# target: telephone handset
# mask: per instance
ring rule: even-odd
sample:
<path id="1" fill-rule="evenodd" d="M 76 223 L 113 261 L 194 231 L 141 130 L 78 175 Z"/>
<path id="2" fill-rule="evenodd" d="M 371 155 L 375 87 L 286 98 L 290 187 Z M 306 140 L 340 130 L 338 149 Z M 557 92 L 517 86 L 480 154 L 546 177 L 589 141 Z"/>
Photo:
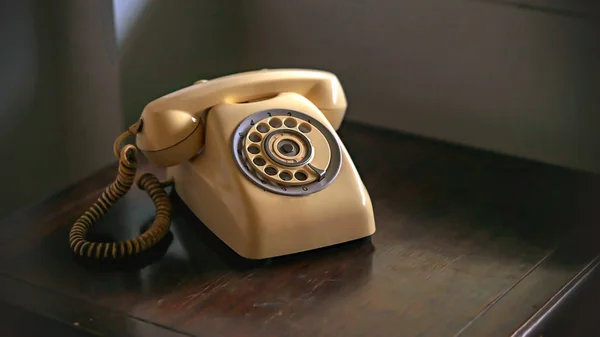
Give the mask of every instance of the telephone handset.
<path id="1" fill-rule="evenodd" d="M 276 69 L 252 71 L 199 82 L 152 101 L 144 109 L 139 120 L 115 140 L 114 153 L 120 162 L 117 178 L 91 207 L 74 224 L 69 235 L 70 245 L 76 254 L 92 258 L 111 259 L 138 254 L 154 245 L 169 231 L 171 206 L 164 187 L 173 183 L 174 190 L 194 214 L 221 240 L 239 255 L 251 259 L 262 259 L 315 249 L 370 236 L 375 232 L 374 215 L 369 195 L 348 153 L 336 132 L 343 120 L 347 104 L 343 89 L 336 75 L 325 71 L 296 69 Z M 86 235 L 93 225 L 133 184 L 137 168 L 137 152 L 138 148 L 154 164 L 167 168 L 167 181 L 161 182 L 153 174 L 143 174 L 138 180 L 137 185 L 149 194 L 156 208 L 154 223 L 146 232 L 130 240 L 109 243 L 88 241 Z M 136 145 L 119 145 L 128 137 L 136 134 Z"/>

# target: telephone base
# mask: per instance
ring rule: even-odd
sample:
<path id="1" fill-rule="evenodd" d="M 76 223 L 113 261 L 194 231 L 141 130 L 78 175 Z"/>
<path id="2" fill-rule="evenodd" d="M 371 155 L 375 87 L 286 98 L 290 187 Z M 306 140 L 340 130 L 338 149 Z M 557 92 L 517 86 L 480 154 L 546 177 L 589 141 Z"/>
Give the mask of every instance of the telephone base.
<path id="1" fill-rule="evenodd" d="M 188 160 L 167 168 L 167 177 L 173 179 L 175 191 L 194 214 L 222 241 L 240 255 L 248 259 L 265 259 L 318 249 L 367 237 L 375 233 L 375 221 L 370 197 L 346 149 L 323 112 L 304 96 L 291 92 L 282 92 L 273 97 L 247 103 L 226 102 L 212 107 L 206 114 L 203 131 L 205 142 L 201 152 Z M 195 137 L 190 144 L 197 144 Z"/>
<path id="2" fill-rule="evenodd" d="M 368 238 L 375 232 L 373 211 L 368 194 L 361 194 L 364 187 L 358 184 L 355 196 L 342 179 L 322 191 L 312 195 L 313 203 L 307 198 L 300 203 L 296 197 L 276 196 L 269 192 L 255 191 L 264 194 L 262 198 L 254 192 L 252 199 L 237 200 L 246 193 L 241 192 L 223 193 L 224 187 L 210 184 L 215 181 L 202 179 L 206 175 L 196 171 L 202 167 L 199 163 L 192 161 L 167 169 L 167 175 L 175 180 L 174 191 L 193 214 L 218 238 L 238 255 L 249 260 L 261 260 L 321 249 Z M 292 215 L 296 218 L 291 221 L 284 210 L 296 207 Z M 278 202 L 267 202 L 264 197 L 277 198 Z M 254 189 L 254 185 L 245 185 L 245 180 L 239 179 L 243 186 Z M 266 213 L 271 216 L 262 217 Z"/>

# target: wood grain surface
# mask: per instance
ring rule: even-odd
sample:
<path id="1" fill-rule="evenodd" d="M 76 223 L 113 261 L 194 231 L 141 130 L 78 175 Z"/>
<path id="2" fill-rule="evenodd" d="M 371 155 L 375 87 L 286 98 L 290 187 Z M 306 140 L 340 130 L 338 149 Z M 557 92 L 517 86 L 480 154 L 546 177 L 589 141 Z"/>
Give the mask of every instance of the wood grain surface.
<path id="1" fill-rule="evenodd" d="M 171 198 L 174 205 L 172 233 L 153 251 L 140 259 L 116 265 L 91 264 L 74 258 L 67 243 L 68 230 L 77 217 L 94 201 L 116 173 L 113 165 L 41 204 L 0 222 L 0 299 L 93 335 L 122 336 L 392 336 L 507 336 L 587 263 L 597 251 L 563 244 L 599 219 L 593 204 L 600 192 L 597 176 L 490 153 L 348 123 L 339 131 L 373 199 L 377 229 L 372 239 L 256 263 L 241 260 L 210 233 L 173 192 Z M 146 194 L 134 188 L 93 230 L 97 238 L 125 239 L 134 236 L 152 221 L 153 206 Z M 141 170 L 150 170 L 162 176 L 163 171 L 146 165 Z"/>

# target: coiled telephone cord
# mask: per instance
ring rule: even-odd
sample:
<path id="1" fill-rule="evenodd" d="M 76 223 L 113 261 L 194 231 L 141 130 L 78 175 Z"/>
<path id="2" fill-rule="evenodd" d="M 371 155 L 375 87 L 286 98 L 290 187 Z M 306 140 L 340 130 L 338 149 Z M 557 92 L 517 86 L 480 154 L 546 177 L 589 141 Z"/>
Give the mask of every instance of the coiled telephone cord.
<path id="1" fill-rule="evenodd" d="M 102 242 L 90 241 L 85 238 L 92 227 L 111 207 L 117 201 L 128 192 L 134 182 L 137 169 L 137 148 L 131 145 L 127 145 L 120 149 L 120 144 L 127 138 L 141 131 L 142 125 L 141 119 L 133 125 L 116 139 L 113 148 L 114 153 L 119 161 L 117 178 L 105 190 L 93 205 L 75 221 L 70 231 L 69 238 L 70 246 L 75 253 L 80 256 L 98 259 L 117 259 L 140 254 L 158 243 L 169 231 L 171 223 L 171 203 L 163 187 L 170 185 L 172 181 L 161 182 L 156 176 L 150 173 L 145 173 L 138 179 L 137 184 L 139 188 L 146 191 L 152 200 L 156 209 L 153 223 L 144 233 L 132 239 L 116 242 Z"/>

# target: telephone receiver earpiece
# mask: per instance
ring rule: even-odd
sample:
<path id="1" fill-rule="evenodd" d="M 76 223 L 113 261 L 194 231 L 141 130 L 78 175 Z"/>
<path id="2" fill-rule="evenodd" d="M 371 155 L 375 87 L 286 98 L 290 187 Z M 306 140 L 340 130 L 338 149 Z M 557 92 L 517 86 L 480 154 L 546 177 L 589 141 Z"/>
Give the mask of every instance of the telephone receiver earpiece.
<path id="1" fill-rule="evenodd" d="M 164 167 L 176 165 L 191 158 L 200 151 L 204 143 L 204 127 L 200 114 L 208 109 L 219 104 L 239 104 L 287 92 L 302 95 L 311 102 L 324 114 L 334 129 L 338 129 L 345 115 L 347 103 L 343 89 L 338 79 L 334 74 L 324 71 L 296 69 L 277 69 L 246 72 L 222 77 L 208 81 L 202 81 L 152 101 L 144 109 L 141 115 L 142 128 L 136 137 L 136 145 L 152 163 Z"/>

